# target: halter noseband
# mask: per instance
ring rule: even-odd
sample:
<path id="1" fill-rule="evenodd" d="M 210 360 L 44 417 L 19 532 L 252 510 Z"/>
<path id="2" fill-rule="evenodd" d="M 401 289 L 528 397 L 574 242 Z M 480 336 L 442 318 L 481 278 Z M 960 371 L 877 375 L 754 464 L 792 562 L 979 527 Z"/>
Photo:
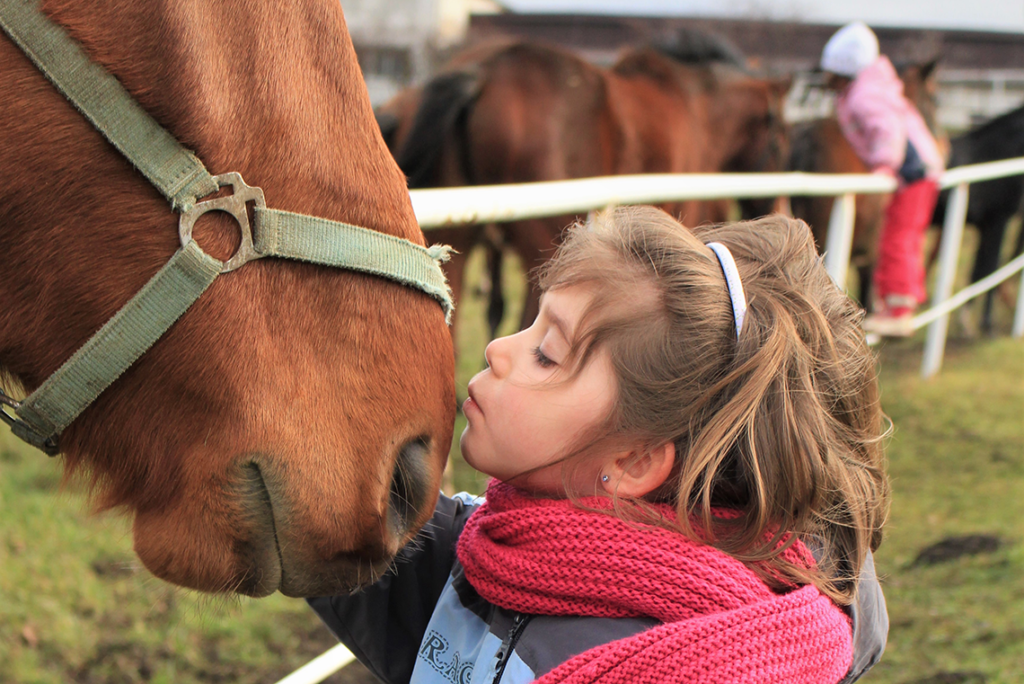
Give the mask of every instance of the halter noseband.
<path id="1" fill-rule="evenodd" d="M 254 259 L 270 256 L 289 258 L 376 275 L 425 292 L 441 304 L 448 322 L 453 308 L 451 293 L 439 263 L 447 259 L 449 248 L 442 246 L 423 247 L 407 240 L 341 222 L 267 208 L 261 188 L 246 185 L 237 172 L 211 176 L 197 157 L 160 126 L 107 70 L 94 63 L 64 31 L 39 11 L 34 0 L 1 0 L 0 27 L 62 93 L 170 202 L 173 209 L 181 213 L 179 230 L 182 246 L 131 300 L 22 403 L 0 391 L 0 419 L 9 424 L 16 436 L 52 455 L 59 452 L 58 436 L 69 424 L 171 327 L 221 273 L 229 272 Z M 224 263 L 204 253 L 192 237 L 192 229 L 200 214 L 216 210 L 231 214 L 239 224 L 242 238 L 238 252 Z M 231 184 L 234 195 L 199 201 Z M 255 232 L 249 221 L 246 203 L 254 204 Z M 8 414 L 2 406 L 13 408 L 17 417 Z"/>

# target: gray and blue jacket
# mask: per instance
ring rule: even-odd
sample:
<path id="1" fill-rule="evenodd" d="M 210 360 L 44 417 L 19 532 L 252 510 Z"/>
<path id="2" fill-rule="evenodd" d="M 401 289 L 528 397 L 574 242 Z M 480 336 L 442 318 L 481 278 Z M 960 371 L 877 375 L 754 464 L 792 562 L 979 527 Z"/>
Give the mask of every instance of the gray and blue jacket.
<path id="1" fill-rule="evenodd" d="M 527 684 L 574 656 L 604 643 L 627 638 L 661 623 L 648 618 L 604 618 L 530 615 L 507 610 L 485 601 L 471 587 L 456 556 L 456 543 L 469 516 L 484 500 L 465 495 L 449 498 L 441 495 L 432 518 L 418 539 L 401 551 L 391 572 L 365 590 L 351 595 L 313 598 L 307 601 L 336 636 L 379 678 L 388 684 Z M 860 581 L 857 602 L 848 608 L 854 627 L 854 664 L 842 684 L 855 681 L 880 659 L 886 642 L 888 620 L 881 589 L 869 556 Z"/>

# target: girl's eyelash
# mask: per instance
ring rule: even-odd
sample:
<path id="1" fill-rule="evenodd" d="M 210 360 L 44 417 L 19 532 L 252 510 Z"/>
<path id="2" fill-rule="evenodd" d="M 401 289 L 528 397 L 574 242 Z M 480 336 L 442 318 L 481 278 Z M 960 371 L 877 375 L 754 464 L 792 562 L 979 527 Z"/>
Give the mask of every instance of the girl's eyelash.
<path id="1" fill-rule="evenodd" d="M 533 349 L 532 352 L 540 366 L 546 368 L 556 365 L 554 361 L 545 355 L 538 346 Z"/>

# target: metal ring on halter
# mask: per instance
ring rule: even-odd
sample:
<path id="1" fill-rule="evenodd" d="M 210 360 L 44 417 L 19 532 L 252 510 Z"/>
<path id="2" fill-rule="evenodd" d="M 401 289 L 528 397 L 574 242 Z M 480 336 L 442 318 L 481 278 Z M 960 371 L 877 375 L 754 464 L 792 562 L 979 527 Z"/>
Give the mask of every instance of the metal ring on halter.
<path id="1" fill-rule="evenodd" d="M 16 417 L 9 414 L 3 407 L 6 406 L 16 410 L 21 407 L 21 402 L 13 399 L 1 390 L 0 391 L 0 420 L 6 423 L 13 428 L 16 423 L 20 422 Z"/>
<path id="2" fill-rule="evenodd" d="M 240 226 L 241 240 L 237 252 L 224 263 L 221 273 L 226 273 L 236 269 L 248 262 L 265 256 L 255 250 L 247 203 L 252 202 L 259 208 L 266 208 L 264 193 L 261 188 L 247 185 L 238 172 L 231 172 L 212 177 L 221 188 L 231 185 L 233 190 L 231 195 L 198 202 L 190 209 L 182 213 L 179 222 L 179 234 L 183 247 L 193 240 L 194 225 L 200 216 L 211 211 L 222 211 L 233 216 Z"/>
<path id="3" fill-rule="evenodd" d="M 10 415 L 3 407 L 8 406 L 16 411 L 21 407 L 21 403 L 0 390 L 0 421 L 5 422 L 16 436 L 41 450 L 49 456 L 56 456 L 59 452 L 59 446 L 56 436 L 46 436 L 41 434 L 27 423 L 14 416 Z"/>
<path id="4" fill-rule="evenodd" d="M 0 391 L 0 404 L 8 406 L 16 410 L 21 406 L 21 402 L 18 401 L 12 398 L 1 390 Z M 8 415 L 5 412 L 4 415 Z"/>

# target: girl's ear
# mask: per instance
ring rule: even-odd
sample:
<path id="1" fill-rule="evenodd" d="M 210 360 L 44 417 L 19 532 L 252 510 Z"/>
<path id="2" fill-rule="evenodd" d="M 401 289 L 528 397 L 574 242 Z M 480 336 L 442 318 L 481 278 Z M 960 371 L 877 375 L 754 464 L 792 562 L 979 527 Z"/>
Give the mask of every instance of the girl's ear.
<path id="1" fill-rule="evenodd" d="M 606 493 L 613 495 L 640 498 L 659 488 L 669 477 L 675 464 L 676 452 L 674 443 L 668 442 L 642 455 L 631 454 L 612 460 L 602 469 L 601 484 Z"/>

